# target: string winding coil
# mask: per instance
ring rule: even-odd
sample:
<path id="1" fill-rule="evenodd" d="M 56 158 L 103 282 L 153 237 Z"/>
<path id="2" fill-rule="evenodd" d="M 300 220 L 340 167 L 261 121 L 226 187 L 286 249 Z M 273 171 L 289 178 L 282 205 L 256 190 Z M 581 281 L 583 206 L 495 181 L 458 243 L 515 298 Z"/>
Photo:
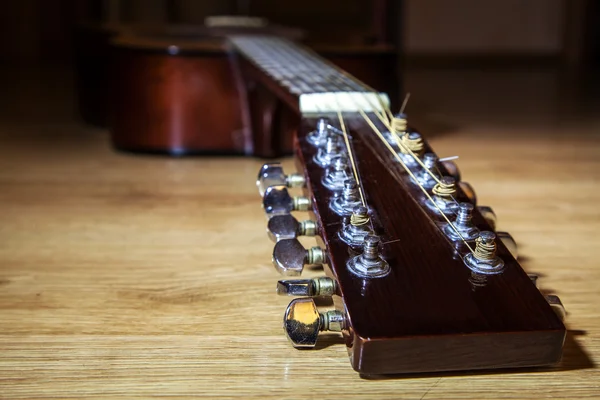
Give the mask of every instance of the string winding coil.
<path id="1" fill-rule="evenodd" d="M 473 254 L 477 259 L 482 260 L 491 260 L 495 258 L 496 250 L 496 245 L 494 240 L 489 241 L 485 240 L 480 237 L 478 237 L 475 242 L 476 246 Z"/>

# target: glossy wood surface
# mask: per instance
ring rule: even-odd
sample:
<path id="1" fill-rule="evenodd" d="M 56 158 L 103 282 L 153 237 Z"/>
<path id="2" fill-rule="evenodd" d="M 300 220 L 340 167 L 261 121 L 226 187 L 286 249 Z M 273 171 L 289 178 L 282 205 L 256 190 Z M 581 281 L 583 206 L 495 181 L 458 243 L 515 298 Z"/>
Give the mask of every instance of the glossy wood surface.
<path id="1" fill-rule="evenodd" d="M 506 270 L 497 276 L 476 274 L 466 267 L 461 259 L 468 251 L 462 246 L 457 250 L 441 231 L 446 221 L 425 206 L 424 196 L 360 116 L 351 116 L 345 121 L 352 137 L 352 144 L 367 203 L 371 209 L 374 230 L 381 238 L 382 257 L 388 261 L 392 272 L 387 276 L 375 279 L 363 279 L 350 272 L 346 266 L 350 258 L 358 254 L 338 237 L 343 219 L 328 207 L 334 194 L 321 184 L 325 170 L 313 161 L 317 150 L 305 138 L 316 125 L 316 119 L 305 120 L 298 139 L 299 165 L 306 173 L 317 220 L 330 261 L 329 275 L 336 278 L 342 298 L 337 300 L 336 308 L 346 310 L 351 327 L 348 332 L 352 365 L 363 374 L 402 373 L 544 365 L 555 363 L 560 359 L 565 329 L 543 297 L 505 247 L 498 242 L 498 255 L 505 263 Z M 481 230 L 492 230 L 475 209 L 473 222 Z M 369 115 L 381 131 L 385 128 L 373 115 Z M 413 363 L 413 354 L 420 354 L 420 363 Z"/>
<path id="2" fill-rule="evenodd" d="M 290 299 L 275 296 L 275 283 L 280 277 L 269 262 L 273 246 L 264 231 L 266 224 L 254 183 L 261 160 L 214 157 L 179 159 L 121 154 L 112 150 L 107 132 L 83 127 L 70 118 L 70 97 L 63 97 L 69 82 L 46 72 L 5 71 L 0 77 L 6 92 L 0 111 L 0 394 L 2 398 L 128 397 L 146 398 L 150 396 L 272 398 L 540 399 L 599 398 L 600 322 L 598 311 L 600 276 L 598 261 L 600 141 L 598 115 L 579 116 L 573 120 L 549 107 L 548 83 L 540 74 L 537 81 L 515 72 L 486 73 L 483 86 L 480 72 L 437 71 L 411 79 L 413 97 L 409 112 L 422 125 L 447 127 L 433 130 L 431 144 L 441 156 L 458 155 L 463 177 L 474 185 L 481 203 L 493 206 L 499 217 L 499 229 L 510 231 L 519 243 L 521 264 L 529 272 L 539 272 L 541 290 L 559 295 L 569 311 L 564 355 L 560 365 L 549 368 L 454 374 L 413 375 L 392 379 L 364 380 L 351 368 L 343 341 L 337 334 L 323 334 L 315 351 L 294 351 L 281 330 L 283 312 Z M 489 88 L 508 88 L 506 97 L 491 99 L 492 105 L 479 101 Z M 525 95 L 514 98 L 515 82 Z M 305 276 L 319 276 L 323 272 L 308 269 Z M 286 170 L 293 170 L 293 161 L 284 159 Z M 457 98 L 454 84 L 463 90 Z"/>

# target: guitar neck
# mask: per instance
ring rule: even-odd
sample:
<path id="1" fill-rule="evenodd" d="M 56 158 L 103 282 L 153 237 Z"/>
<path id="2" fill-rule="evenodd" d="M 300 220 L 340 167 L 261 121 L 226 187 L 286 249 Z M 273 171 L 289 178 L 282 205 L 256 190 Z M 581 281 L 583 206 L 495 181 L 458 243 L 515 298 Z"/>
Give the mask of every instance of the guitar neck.
<path id="1" fill-rule="evenodd" d="M 312 51 L 285 39 L 271 36 L 247 35 L 230 36 L 231 42 L 244 61 L 247 73 L 268 87 L 291 107 L 303 115 L 319 115 L 336 112 L 381 111 L 390 106 L 387 94 L 378 93 L 341 69 L 328 62 Z"/>

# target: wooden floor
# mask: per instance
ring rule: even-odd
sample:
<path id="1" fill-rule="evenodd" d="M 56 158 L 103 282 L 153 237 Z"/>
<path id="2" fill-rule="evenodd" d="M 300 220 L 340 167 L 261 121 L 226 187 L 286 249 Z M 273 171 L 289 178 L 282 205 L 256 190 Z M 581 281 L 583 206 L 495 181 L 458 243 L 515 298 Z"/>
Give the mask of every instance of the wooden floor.
<path id="1" fill-rule="evenodd" d="M 432 130 L 432 144 L 440 156 L 459 155 L 463 177 L 476 188 L 481 203 L 493 206 L 499 217 L 499 229 L 510 231 L 519 243 L 522 265 L 529 272 L 539 272 L 541 289 L 559 295 L 569 311 L 567 339 L 562 364 L 549 369 L 487 373 L 397 377 L 389 379 L 363 379 L 351 369 L 344 345 L 334 336 L 324 336 L 318 349 L 310 351 L 293 350 L 281 330 L 282 314 L 290 299 L 277 297 L 274 291 L 278 275 L 270 263 L 271 244 L 265 233 L 265 221 L 254 182 L 260 161 L 251 159 L 207 158 L 172 159 L 114 153 L 105 132 L 81 126 L 70 119 L 67 106 L 38 102 L 17 104 L 4 98 L 0 124 L 0 398 L 152 396 L 314 398 L 532 398 L 600 398 L 600 255 L 600 116 L 565 119 L 544 84 L 536 81 L 525 99 L 517 93 L 493 104 L 510 104 L 499 113 L 484 106 L 490 94 L 478 88 L 477 79 L 453 103 L 443 94 L 436 103 L 434 80 L 413 74 L 413 109 Z M 34 81 L 27 91 L 31 96 L 38 94 Z M 519 102 L 531 105 L 528 113 Z"/>

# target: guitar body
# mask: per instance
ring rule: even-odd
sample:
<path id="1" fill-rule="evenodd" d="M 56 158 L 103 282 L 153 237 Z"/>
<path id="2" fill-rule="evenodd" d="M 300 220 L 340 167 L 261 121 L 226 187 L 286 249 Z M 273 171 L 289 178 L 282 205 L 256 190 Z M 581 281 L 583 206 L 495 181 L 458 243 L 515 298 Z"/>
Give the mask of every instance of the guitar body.
<path id="1" fill-rule="evenodd" d="M 292 135 L 285 127 L 288 119 L 287 112 L 278 99 L 241 78 L 238 60 L 231 48 L 226 35 L 239 33 L 269 34 L 297 41 L 302 40 L 302 31 L 272 26 L 247 28 L 170 26 L 131 28 L 116 36 L 114 29 L 104 32 L 100 39 L 110 38 L 110 45 L 101 53 L 110 55 L 110 73 L 104 74 L 101 67 L 105 61 L 96 69 L 80 68 L 84 72 L 80 84 L 80 108 L 85 120 L 101 125 L 108 119 L 113 145 L 119 150 L 177 155 L 192 154 L 222 154 L 276 157 L 292 153 Z M 391 87 L 393 96 L 398 93 L 397 53 L 394 48 L 382 45 L 373 46 L 327 47 L 318 50 L 323 56 L 377 88 Z M 106 87 L 110 87 L 110 94 L 106 94 Z"/>

